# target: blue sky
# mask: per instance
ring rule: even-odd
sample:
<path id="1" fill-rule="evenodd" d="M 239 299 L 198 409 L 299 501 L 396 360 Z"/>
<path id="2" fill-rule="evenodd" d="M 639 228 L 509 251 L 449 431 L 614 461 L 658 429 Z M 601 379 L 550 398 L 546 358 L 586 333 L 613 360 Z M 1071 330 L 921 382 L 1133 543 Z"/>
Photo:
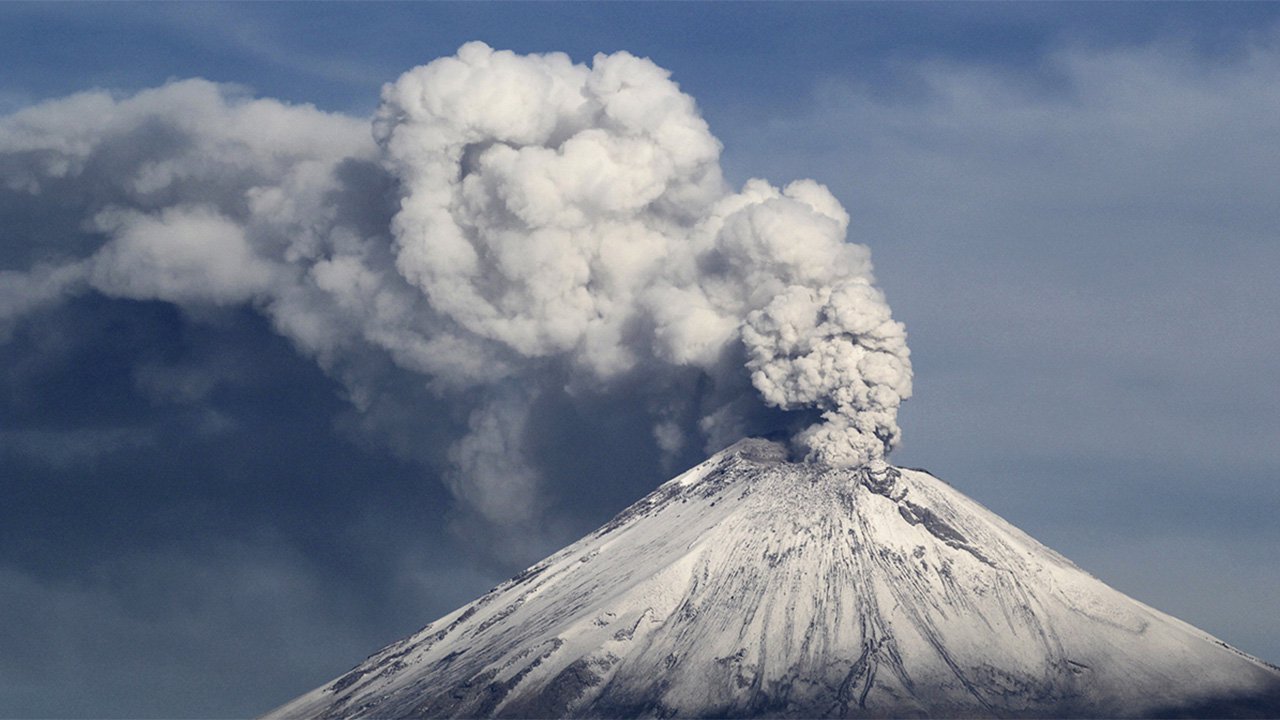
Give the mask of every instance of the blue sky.
<path id="1" fill-rule="evenodd" d="M 376 110 L 381 85 L 474 39 L 519 52 L 565 51 L 576 61 L 624 49 L 667 67 L 721 140 L 728 180 L 813 178 L 827 185 L 853 216 L 849 239 L 870 245 L 880 284 L 909 333 L 917 380 L 902 417 L 905 439 L 893 462 L 927 468 L 1117 588 L 1272 662 L 1280 661 L 1280 560 L 1280 330 L 1278 170 L 1280 11 L 1274 4 L 325 4 L 0 4 L 0 114 L 97 87 L 124 96 L 192 76 L 242 86 L 251 94 L 366 119 Z M 90 292 L 38 307 L 0 335 L 0 615 L 0 716 L 235 716 L 259 713 L 323 681 L 591 529 L 666 477 L 653 449 L 630 442 L 649 429 L 607 402 L 561 403 L 529 441 L 548 460 L 548 532 L 517 554 L 499 550 L 501 530 L 463 522 L 440 467 L 455 419 L 411 378 L 392 376 L 394 402 L 362 414 L 335 381 L 248 306 L 199 313 L 157 300 L 129 300 Z M 0 270 L 20 272 L 75 249 L 79 221 L 56 196 L 46 204 L 7 190 L 0 197 Z"/>

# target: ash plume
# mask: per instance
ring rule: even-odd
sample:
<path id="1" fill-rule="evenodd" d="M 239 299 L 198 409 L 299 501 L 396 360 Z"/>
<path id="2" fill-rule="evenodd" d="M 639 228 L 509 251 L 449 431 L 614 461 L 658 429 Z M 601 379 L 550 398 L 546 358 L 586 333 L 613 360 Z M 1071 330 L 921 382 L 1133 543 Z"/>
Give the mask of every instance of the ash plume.
<path id="1" fill-rule="evenodd" d="M 755 178 L 736 191 L 726 185 L 719 163 L 721 146 L 689 97 L 653 62 L 620 51 L 577 65 L 565 54 L 519 55 L 474 42 L 385 85 L 373 122 L 247 95 L 242 89 L 190 79 L 122 98 L 98 91 L 42 103 L 0 119 L 0 193 L 36 217 L 57 208 L 68 220 L 44 225 L 0 273 L 0 333 L 38 306 L 91 290 L 111 297 L 160 300 L 195 310 L 249 304 L 344 385 L 354 406 L 372 417 L 383 407 L 387 374 L 416 376 L 444 409 L 438 421 L 453 429 L 452 447 L 432 457 L 456 496 L 481 516 L 499 524 L 524 523 L 539 513 L 539 462 L 526 440 L 549 398 L 620 398 L 618 412 L 645 413 L 656 450 L 671 455 L 691 446 L 714 451 L 745 435 L 785 432 L 806 460 L 840 466 L 879 465 L 898 441 L 897 408 L 912 392 L 906 336 L 874 282 L 868 248 L 846 241 L 849 217 L 826 187 L 807 179 L 779 188 Z"/>

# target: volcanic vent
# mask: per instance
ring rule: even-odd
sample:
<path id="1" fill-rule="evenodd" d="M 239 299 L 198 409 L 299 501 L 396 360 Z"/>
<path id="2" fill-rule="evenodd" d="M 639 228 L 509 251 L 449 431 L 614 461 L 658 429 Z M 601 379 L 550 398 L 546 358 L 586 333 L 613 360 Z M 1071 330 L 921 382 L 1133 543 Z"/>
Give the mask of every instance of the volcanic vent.
<path id="1" fill-rule="evenodd" d="M 593 533 L 402 641 L 388 646 L 345 675 L 275 710 L 270 717 L 638 717 L 1127 716 L 1205 715 L 1274 716 L 1280 713 L 1280 669 L 1243 654 L 1207 634 L 1118 593 L 930 474 L 891 466 L 878 472 L 787 462 L 784 446 L 761 440 L 744 440 L 663 485 Z"/>

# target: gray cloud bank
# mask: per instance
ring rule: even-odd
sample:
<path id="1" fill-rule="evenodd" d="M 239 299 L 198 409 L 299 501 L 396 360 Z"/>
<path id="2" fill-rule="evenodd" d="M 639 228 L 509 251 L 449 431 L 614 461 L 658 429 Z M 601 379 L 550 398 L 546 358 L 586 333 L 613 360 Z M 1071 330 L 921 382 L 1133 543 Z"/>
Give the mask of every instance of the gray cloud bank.
<path id="1" fill-rule="evenodd" d="M 443 402 L 465 410 L 465 433 L 451 444 L 445 476 L 456 496 L 486 520 L 509 526 L 536 518 L 541 480 L 525 446 L 540 398 L 552 389 L 580 398 L 627 384 L 634 397 L 618 411 L 646 413 L 654 442 L 671 457 L 690 446 L 709 453 L 749 433 L 787 432 L 810 460 L 842 465 L 877 464 L 898 441 L 897 409 L 912 390 L 905 331 L 876 288 L 866 247 L 846 242 L 849 217 L 825 186 L 803 179 L 780 189 L 758 179 L 733 192 L 721 177 L 719 140 L 663 68 L 629 54 L 597 55 L 588 67 L 559 54 L 521 56 L 473 42 L 388 84 L 371 131 L 367 122 L 245 95 L 235 88 L 190 79 L 122 98 L 94 91 L 29 107 L 0 120 L 0 183 L 12 198 L 63 210 L 65 232 L 45 232 L 0 275 L 0 322 L 9 325 L 40 306 L 83 292 L 197 308 L 247 304 L 265 313 L 276 330 L 343 383 L 354 406 L 365 411 L 376 401 L 387 365 L 419 376 Z"/>

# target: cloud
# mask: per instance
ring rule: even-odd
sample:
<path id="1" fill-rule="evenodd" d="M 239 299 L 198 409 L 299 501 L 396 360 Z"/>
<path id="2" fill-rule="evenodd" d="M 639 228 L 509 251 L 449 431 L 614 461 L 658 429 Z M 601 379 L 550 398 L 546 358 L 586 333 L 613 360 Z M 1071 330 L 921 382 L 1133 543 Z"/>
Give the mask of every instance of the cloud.
<path id="1" fill-rule="evenodd" d="M 127 455 L 140 447 L 153 446 L 157 443 L 154 434 L 145 428 L 114 427 L 110 428 L 85 428 L 61 431 L 19 430 L 0 430 L 0 453 L 12 453 L 64 471 L 98 460 L 102 455 L 113 454 Z"/>
<path id="2" fill-rule="evenodd" d="M 1265 139 L 1280 131 L 1274 108 L 1280 96 L 1271 80 L 1280 65 L 1275 27 L 1262 27 L 1227 53 L 1205 54 L 1176 39 L 1140 45 L 1057 45 L 1025 70 L 953 61 L 920 61 L 897 68 L 912 79 L 894 92 L 864 87 L 856 74 L 818 84 L 811 101 L 722 129 L 730 147 L 787 147 L 764 161 L 769 174 L 812 173 L 831 186 L 855 218 L 856 233 L 876 248 L 882 285 L 894 300 L 895 317 L 912 327 L 912 360 L 922 365 L 907 424 L 911 437 L 930 439 L 929 447 L 905 447 L 899 460 L 921 453 L 970 458 L 997 437 L 1009 452 L 1176 457 L 1189 466 L 1217 462 L 1224 456 L 1258 467 L 1277 467 L 1277 455 L 1256 439 L 1275 428 L 1269 386 L 1250 382 L 1274 369 L 1280 340 L 1264 320 L 1280 310 L 1268 270 L 1280 261 L 1274 239 L 1280 216 L 1272 197 L 1280 151 Z"/>
<path id="3" fill-rule="evenodd" d="M 0 120 L 0 183 L 10 195 L 76 209 L 78 226 L 38 237 L 58 260 L 0 275 L 0 308 L 9 322 L 41 303 L 90 289 L 114 298 L 165 301 L 196 313 L 225 306 L 253 306 L 302 351 L 343 382 L 356 409 L 376 415 L 394 375 L 415 376 L 450 408 L 450 424 L 465 429 L 452 440 L 443 474 L 462 503 L 489 521 L 510 526 L 536 522 L 546 482 L 540 470 L 556 461 L 528 452 L 529 430 L 556 395 L 580 401 L 625 387 L 634 395 L 620 410 L 645 414 L 650 429 L 637 441 L 667 456 L 718 448 L 745 433 L 794 432 L 798 451 L 814 461 L 843 465 L 878 463 L 897 441 L 896 409 L 911 392 L 905 333 L 874 284 L 868 250 L 845 240 L 849 217 L 825 186 L 802 180 L 780 189 L 755 179 L 735 193 L 722 180 L 719 143 L 689 97 L 652 61 L 621 52 L 576 65 L 564 54 L 520 55 L 469 42 L 454 55 L 411 70 L 386 87 L 372 127 L 350 118 L 249 96 L 237 88 L 191 79 L 122 98 L 96 91 L 36 105 Z"/>
<path id="4" fill-rule="evenodd" d="M 62 298 L 77 286 L 83 284 L 84 269 L 80 264 L 54 265 L 41 264 L 27 271 L 0 270 L 0 341 L 6 340 L 16 320 L 39 308 Z"/>
<path id="5" fill-rule="evenodd" d="M 827 397 L 877 361 L 845 361 L 831 377 L 832 363 L 805 361 L 760 349 L 750 369 L 766 404 L 786 410 L 819 409 L 829 417 L 799 439 L 811 459 L 845 465 L 875 461 L 897 440 L 896 409 L 910 393 L 910 368 L 901 324 L 890 323 L 883 295 L 847 290 L 873 281 L 867 250 L 844 242 L 849 217 L 826 189 L 814 182 L 796 182 L 782 191 L 755 179 L 737 194 L 724 187 L 718 162 L 720 146 L 688 97 L 656 65 L 625 53 L 596 56 L 590 68 L 572 64 L 564 54 L 522 57 L 473 42 L 449 57 L 407 73 L 387 88 L 375 128 L 405 197 L 393 223 L 397 246 L 397 269 L 426 295 L 432 308 L 471 334 L 499 344 L 524 359 L 560 358 L 604 382 L 644 366 L 663 373 L 695 365 L 713 382 L 731 384 L 713 371 L 751 314 L 812 290 L 843 306 L 826 312 L 826 347 L 849 358 L 871 332 L 896 335 L 896 343 L 871 340 L 880 356 L 893 356 L 895 383 L 882 371 L 875 382 L 874 420 L 856 416 L 873 409 L 865 391 L 859 399 Z M 763 321 L 755 323 L 747 345 L 763 349 L 783 327 Z M 808 395 L 775 379 L 787 371 L 811 378 Z M 669 421 L 662 425 L 667 447 L 679 446 Z M 881 319 L 871 324 L 855 321 L 864 312 Z M 713 412 L 735 412 L 729 404 Z"/>
<path id="6" fill-rule="evenodd" d="M 92 230 L 112 237 L 91 259 L 88 274 L 89 285 L 109 296 L 136 299 L 161 299 L 182 304 L 236 304 L 249 302 L 270 290 L 274 274 L 272 266 L 255 256 L 240 226 L 209 208 L 179 206 L 165 209 L 154 215 L 118 209 L 105 210 L 90 220 Z"/>
<path id="7" fill-rule="evenodd" d="M 262 537 L 255 542 L 224 543 L 204 552 L 157 550 L 105 560 L 74 582 L 45 577 L 0 564 L 0 611 L 24 621 L 0 627 L 0 637 L 8 651 L 0 661 L 0 706 L 18 715 L 72 715 L 89 712 L 96 717 L 251 715 L 273 702 L 281 703 L 322 677 L 341 673 L 350 659 L 368 652 L 368 636 L 408 632 L 409 627 L 380 627 L 331 577 L 294 551 Z M 443 585 L 426 570 L 403 568 L 400 591 L 428 598 L 441 595 Z M 446 590 L 444 605 L 465 600 Z M 476 581 L 453 573 L 453 581 L 473 586 Z"/>

